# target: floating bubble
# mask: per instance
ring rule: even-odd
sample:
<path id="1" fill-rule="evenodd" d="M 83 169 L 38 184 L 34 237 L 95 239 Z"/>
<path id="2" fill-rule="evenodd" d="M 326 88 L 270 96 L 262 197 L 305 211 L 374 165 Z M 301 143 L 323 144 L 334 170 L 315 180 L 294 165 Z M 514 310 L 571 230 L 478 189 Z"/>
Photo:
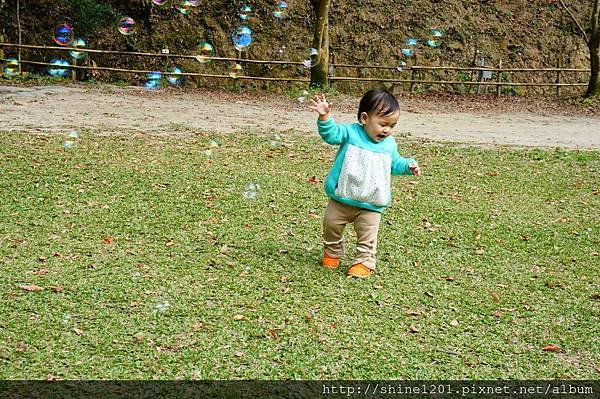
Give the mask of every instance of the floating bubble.
<path id="1" fill-rule="evenodd" d="M 229 73 L 229 76 L 234 79 L 239 77 L 241 75 L 242 71 L 242 67 L 239 63 L 235 63 L 232 67 Z"/>
<path id="2" fill-rule="evenodd" d="M 67 312 L 63 314 L 62 319 L 62 324 L 65 326 L 70 326 L 71 322 L 72 315 L 68 312 Z"/>
<path id="3" fill-rule="evenodd" d="M 4 76 L 8 77 L 12 77 L 18 74 L 19 70 L 19 62 L 17 59 L 13 58 L 7 58 L 3 66 L 3 72 Z"/>
<path id="4" fill-rule="evenodd" d="M 271 142 L 271 146 L 274 147 L 278 147 L 282 145 L 281 141 L 281 137 L 279 134 L 275 134 L 272 138 Z"/>
<path id="5" fill-rule="evenodd" d="M 418 43 L 417 39 L 413 38 L 409 38 L 405 40 L 406 45 L 411 46 L 416 46 Z"/>
<path id="6" fill-rule="evenodd" d="M 143 86 L 147 89 L 151 89 L 151 90 L 160 88 L 161 86 L 162 73 L 160 72 L 155 71 L 147 73 L 146 77 L 146 81 Z"/>
<path id="7" fill-rule="evenodd" d="M 211 159 L 213 155 L 213 151 L 209 149 L 205 150 L 202 153 L 205 157 Z"/>
<path id="8" fill-rule="evenodd" d="M 236 50 L 241 51 L 245 49 L 252 44 L 253 39 L 252 38 L 252 32 L 248 26 L 243 25 L 238 27 L 232 35 L 233 44 Z"/>
<path id="9" fill-rule="evenodd" d="M 410 48 L 402 48 L 401 51 L 403 56 L 407 57 L 411 57 L 414 53 L 412 49 Z"/>
<path id="10" fill-rule="evenodd" d="M 213 46 L 209 43 L 204 41 L 199 43 L 196 48 L 196 52 L 197 54 L 195 58 L 201 63 L 207 63 L 211 61 L 214 56 L 215 51 Z"/>
<path id="11" fill-rule="evenodd" d="M 68 138 L 73 139 L 75 140 L 79 138 L 80 136 L 79 132 L 75 130 L 71 130 L 68 135 Z"/>
<path id="12" fill-rule="evenodd" d="M 182 83 L 184 79 L 184 77 L 182 74 L 183 72 L 181 68 L 175 66 L 175 67 L 170 68 L 170 73 L 167 78 L 168 82 L 172 85 L 178 85 Z"/>
<path id="13" fill-rule="evenodd" d="M 240 13 L 239 15 L 241 20 L 244 21 L 249 21 L 254 15 L 253 11 L 251 7 L 247 5 L 244 5 L 240 11 Z"/>
<path id="14" fill-rule="evenodd" d="M 124 35 L 130 35 L 134 33 L 135 31 L 135 22 L 133 18 L 129 17 L 124 17 L 119 20 L 118 25 L 118 31 Z"/>
<path id="15" fill-rule="evenodd" d="M 441 39 L 443 35 L 442 32 L 436 29 L 432 29 L 431 31 L 429 40 L 426 41 L 426 44 L 430 47 L 439 47 L 441 44 Z"/>
<path id="16" fill-rule="evenodd" d="M 310 48 L 309 51 L 309 58 L 304 60 L 303 61 L 303 65 L 306 67 L 313 67 L 317 65 L 318 63 L 319 54 L 317 49 L 315 48 Z"/>
<path id="17" fill-rule="evenodd" d="M 287 51 L 287 47 L 285 46 L 281 46 L 278 50 L 277 48 L 277 53 L 276 51 L 277 56 L 281 58 L 286 51 Z"/>
<path id="18" fill-rule="evenodd" d="M 164 313 L 168 311 L 171 305 L 170 305 L 169 301 L 165 300 L 163 301 L 161 301 L 157 302 L 154 308 L 155 312 L 158 313 Z"/>
<path id="19" fill-rule="evenodd" d="M 73 59 L 79 60 L 87 56 L 87 52 L 78 50 L 70 50 L 69 53 Z M 86 47 L 88 45 L 87 44 L 83 38 L 76 38 L 71 45 L 71 46 L 78 49 L 82 49 Z"/>
<path id="20" fill-rule="evenodd" d="M 277 4 L 276 8 L 273 12 L 273 15 L 275 18 L 282 19 L 288 16 L 288 3 L 284 1 L 278 1 Z"/>
<path id="21" fill-rule="evenodd" d="M 258 196 L 260 189 L 260 185 L 257 183 L 250 181 L 246 186 L 245 190 L 242 194 L 242 196 L 246 199 L 254 199 Z"/>
<path id="22" fill-rule="evenodd" d="M 63 147 L 65 150 L 69 150 L 75 148 L 77 145 L 77 141 L 79 138 L 79 134 L 80 133 L 75 130 L 73 130 L 66 134 L 64 141 L 63 139 Z"/>
<path id="23" fill-rule="evenodd" d="M 178 11 L 182 14 L 187 15 L 191 13 L 193 7 L 197 7 L 198 3 L 197 1 L 186 0 L 182 0 L 177 7 Z"/>
<path id="24" fill-rule="evenodd" d="M 212 139 L 209 141 L 209 145 L 214 148 L 219 147 L 219 143 L 216 140 Z"/>
<path id="25" fill-rule="evenodd" d="M 301 95 L 297 99 L 299 103 L 304 103 L 304 102 L 309 94 L 310 93 L 306 90 L 304 90 Z"/>
<path id="26" fill-rule="evenodd" d="M 56 77 L 64 77 L 68 75 L 69 71 L 69 66 L 70 66 L 69 62 L 63 59 L 55 59 L 50 60 L 50 65 L 48 68 L 48 72 L 51 76 Z"/>
<path id="27" fill-rule="evenodd" d="M 56 27 L 53 38 L 54 42 L 60 45 L 65 46 L 69 45 L 74 40 L 74 36 L 73 29 L 69 24 L 63 24 Z"/>
<path id="28" fill-rule="evenodd" d="M 407 65 L 406 62 L 402 61 L 401 61 L 399 66 L 397 68 L 398 71 L 403 71 L 405 66 Z"/>
<path id="29" fill-rule="evenodd" d="M 159 5 L 163 5 L 168 1 L 164 0 L 152 0 L 154 4 Z"/>

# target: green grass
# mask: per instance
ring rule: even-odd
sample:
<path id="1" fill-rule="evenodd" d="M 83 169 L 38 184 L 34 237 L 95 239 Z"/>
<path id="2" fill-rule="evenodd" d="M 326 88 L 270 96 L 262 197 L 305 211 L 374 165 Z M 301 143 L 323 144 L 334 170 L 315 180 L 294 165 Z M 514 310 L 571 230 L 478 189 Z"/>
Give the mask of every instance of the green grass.
<path id="1" fill-rule="evenodd" d="M 312 136 L 287 131 L 282 146 L 272 147 L 270 135 L 240 133 L 232 135 L 187 134 L 175 139 L 144 136 L 103 137 L 90 132 L 83 134 L 76 149 L 64 151 L 59 137 L 13 133 L 0 134 L 0 337 L 0 379 L 250 379 L 428 379 L 555 378 L 598 379 L 600 366 L 600 279 L 599 152 L 438 145 L 399 138 L 402 153 L 419 159 L 425 176 L 393 178 L 393 204 L 384 214 L 379 237 L 378 271 L 368 280 L 351 280 L 343 275 L 353 254 L 349 253 L 339 271 L 320 268 L 322 216 L 326 200 L 321 186 L 336 150 Z M 252 201 L 241 195 L 250 180 L 261 184 L 260 195 Z M 203 155 L 213 137 L 220 143 L 210 160 Z M 19 286 L 34 284 L 45 290 L 28 292 Z M 550 343 L 560 347 L 559 353 L 541 350 Z M 155 307 L 166 300 L 171 305 L 162 313 Z"/>

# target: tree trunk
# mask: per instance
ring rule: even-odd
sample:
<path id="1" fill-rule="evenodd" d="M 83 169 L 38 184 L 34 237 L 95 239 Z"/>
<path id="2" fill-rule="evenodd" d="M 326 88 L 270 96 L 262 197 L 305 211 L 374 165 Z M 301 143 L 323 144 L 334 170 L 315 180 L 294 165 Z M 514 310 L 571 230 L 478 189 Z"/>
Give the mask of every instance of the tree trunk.
<path id="1" fill-rule="evenodd" d="M 590 59 L 591 69 L 589 85 L 586 93 L 586 97 L 600 96 L 600 20 L 600 0 L 595 0 L 592 11 L 591 18 L 591 22 L 590 37 L 588 42 L 588 46 L 590 53 Z"/>
<path id="2" fill-rule="evenodd" d="M 594 37 L 590 40 L 589 45 L 591 70 L 589 83 L 585 97 L 600 96 L 600 35 L 596 33 L 594 41 Z"/>
<path id="3" fill-rule="evenodd" d="M 328 15 L 330 0 L 321 0 L 312 2 L 314 8 L 317 13 L 317 17 L 315 27 L 313 41 L 313 47 L 318 51 L 318 55 L 316 57 L 316 65 L 311 67 L 311 74 L 310 87 L 328 87 L 329 51 L 328 19 Z"/>

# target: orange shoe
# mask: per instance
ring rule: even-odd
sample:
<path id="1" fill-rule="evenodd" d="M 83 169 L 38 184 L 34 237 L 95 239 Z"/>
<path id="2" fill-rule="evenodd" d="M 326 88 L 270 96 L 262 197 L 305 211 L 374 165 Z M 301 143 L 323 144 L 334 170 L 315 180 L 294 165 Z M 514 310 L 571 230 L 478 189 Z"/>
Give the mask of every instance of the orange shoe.
<path id="1" fill-rule="evenodd" d="M 348 270 L 347 275 L 350 276 L 360 278 L 366 278 L 370 276 L 372 272 L 372 270 L 367 267 L 363 264 L 359 263 L 354 265 Z"/>
<path id="2" fill-rule="evenodd" d="M 335 258 L 331 257 L 324 253 L 322 261 L 322 266 L 327 268 L 334 269 L 338 267 L 340 263 L 340 258 Z"/>

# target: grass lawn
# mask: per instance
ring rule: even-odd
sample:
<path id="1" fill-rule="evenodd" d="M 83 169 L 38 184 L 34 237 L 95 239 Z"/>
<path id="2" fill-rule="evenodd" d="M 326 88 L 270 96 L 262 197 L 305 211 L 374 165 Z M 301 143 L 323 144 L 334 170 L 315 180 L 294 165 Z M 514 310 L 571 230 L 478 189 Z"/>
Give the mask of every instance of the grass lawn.
<path id="1" fill-rule="evenodd" d="M 418 159 L 425 176 L 393 178 L 393 204 L 384 214 L 379 236 L 378 268 L 372 279 L 358 280 L 344 276 L 353 253 L 348 254 L 339 270 L 320 268 L 322 215 L 327 201 L 321 185 L 337 149 L 312 136 L 287 131 L 278 147 L 268 132 L 241 132 L 232 136 L 179 132 L 179 139 L 138 135 L 107 137 L 84 131 L 76 148 L 64 150 L 59 136 L 0 133 L 0 379 L 494 379 L 599 379 L 600 371 L 600 152 L 476 147 L 429 143 L 398 136 L 402 154 Z M 243 194 L 249 181 L 261 186 L 255 199 Z M 348 228 L 348 249 L 353 250 L 353 230 Z"/>

